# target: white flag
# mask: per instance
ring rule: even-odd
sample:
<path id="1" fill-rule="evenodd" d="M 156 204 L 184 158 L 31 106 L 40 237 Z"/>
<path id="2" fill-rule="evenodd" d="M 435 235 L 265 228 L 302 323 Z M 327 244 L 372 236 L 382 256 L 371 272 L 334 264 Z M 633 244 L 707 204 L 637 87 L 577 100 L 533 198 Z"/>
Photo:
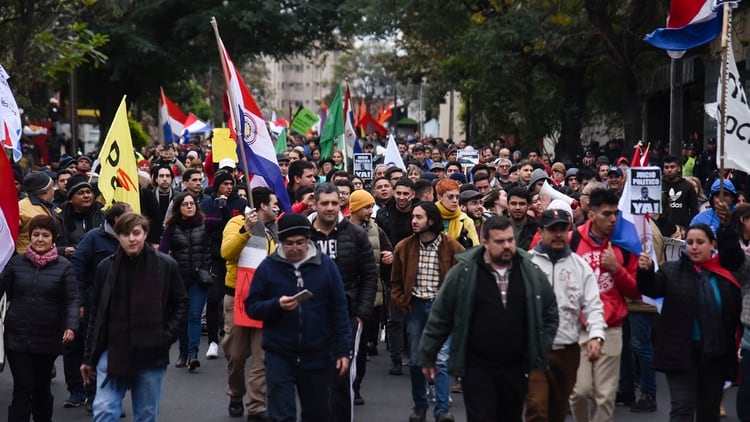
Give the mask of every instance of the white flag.
<path id="1" fill-rule="evenodd" d="M 22 132 L 22 122 L 20 113 L 16 102 L 7 81 L 10 77 L 1 64 L 0 66 L 0 144 L 13 150 L 13 157 L 14 161 L 18 161 L 22 155 L 20 144 L 20 140 Z"/>
<path id="2" fill-rule="evenodd" d="M 406 172 L 406 167 L 401 156 L 399 152 L 397 143 L 393 134 L 391 134 L 388 139 L 388 142 L 384 156 L 384 162 L 387 167 L 395 166 L 400 168 Z"/>
<path id="3" fill-rule="evenodd" d="M 728 74 L 726 88 L 726 115 L 721 117 L 726 118 L 724 147 L 720 145 L 717 157 L 717 166 L 720 166 L 720 157 L 724 157 L 725 167 L 750 172 L 750 110 L 734 57 L 730 36 L 728 45 L 727 66 Z M 717 97 L 717 104 L 721 103 L 721 95 L 723 72 L 723 68 L 718 82 Z M 717 139 L 721 139 L 721 126 L 720 123 L 717 127 Z M 718 112 L 716 116 L 722 116 Z"/>

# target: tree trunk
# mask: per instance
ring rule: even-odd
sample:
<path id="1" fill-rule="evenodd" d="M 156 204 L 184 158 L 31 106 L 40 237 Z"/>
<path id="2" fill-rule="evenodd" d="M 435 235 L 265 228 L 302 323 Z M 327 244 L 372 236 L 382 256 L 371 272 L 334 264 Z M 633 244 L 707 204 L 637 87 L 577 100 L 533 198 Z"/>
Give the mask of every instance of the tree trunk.
<path id="1" fill-rule="evenodd" d="M 577 155 L 582 153 L 581 140 L 582 121 L 588 94 L 583 84 L 584 78 L 584 72 L 582 68 L 567 69 L 562 75 L 562 79 L 564 99 L 565 104 L 562 111 L 561 120 L 561 131 L 560 138 L 555 149 L 555 161 L 569 160 L 574 163 Z"/>

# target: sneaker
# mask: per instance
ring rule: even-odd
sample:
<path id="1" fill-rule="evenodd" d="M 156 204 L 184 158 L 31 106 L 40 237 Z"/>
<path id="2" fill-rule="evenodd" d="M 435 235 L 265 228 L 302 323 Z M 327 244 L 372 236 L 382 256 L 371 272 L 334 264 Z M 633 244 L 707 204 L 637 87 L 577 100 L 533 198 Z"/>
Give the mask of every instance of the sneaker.
<path id="1" fill-rule="evenodd" d="M 427 398 L 429 402 L 434 403 L 436 402 L 435 385 L 431 383 L 428 387 L 427 394 Z"/>
<path id="2" fill-rule="evenodd" d="M 454 422 L 455 418 L 450 412 L 446 411 L 447 412 L 440 413 L 435 419 L 436 422 Z"/>
<path id="3" fill-rule="evenodd" d="M 657 404 L 655 399 L 651 395 L 647 394 L 642 394 L 638 401 L 630 408 L 631 412 L 640 413 L 644 413 L 653 412 L 657 411 Z"/>
<path id="4" fill-rule="evenodd" d="M 63 402 L 63 408 L 72 408 L 79 407 L 85 403 L 86 397 L 85 393 L 81 392 L 71 392 L 68 399 Z"/>
<path id="5" fill-rule="evenodd" d="M 216 359 L 218 356 L 218 344 L 215 342 L 211 342 L 206 353 L 206 358 L 209 359 Z"/>
<path id="6" fill-rule="evenodd" d="M 455 379 L 454 382 L 451 387 L 451 393 L 462 393 L 462 387 L 461 380 L 459 379 Z"/>
<path id="7" fill-rule="evenodd" d="M 388 373 L 391 375 L 397 375 L 399 376 L 403 374 L 402 366 L 400 361 L 394 361 L 392 362 L 392 366 L 389 370 Z"/>
<path id="8" fill-rule="evenodd" d="M 615 406 L 632 407 L 635 403 L 635 392 L 623 393 L 618 391 L 616 395 L 615 402 Z"/>
<path id="9" fill-rule="evenodd" d="M 228 406 L 228 412 L 230 417 L 239 417 L 243 416 L 245 408 L 241 399 L 237 400 L 231 399 Z"/>

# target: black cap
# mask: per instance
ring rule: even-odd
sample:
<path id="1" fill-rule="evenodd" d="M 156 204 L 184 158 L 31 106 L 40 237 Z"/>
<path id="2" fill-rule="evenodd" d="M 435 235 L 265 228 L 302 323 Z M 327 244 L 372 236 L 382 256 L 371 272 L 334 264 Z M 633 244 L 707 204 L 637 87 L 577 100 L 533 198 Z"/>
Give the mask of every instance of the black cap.
<path id="1" fill-rule="evenodd" d="M 33 171 L 26 175 L 23 180 L 23 186 L 25 191 L 29 193 L 34 193 L 43 190 L 52 186 L 52 179 L 49 175 L 44 172 L 40 171 Z"/>
<path id="2" fill-rule="evenodd" d="M 283 240 L 293 236 L 301 235 L 309 238 L 311 235 L 311 224 L 307 218 L 300 214 L 286 213 L 278 220 L 278 239 Z"/>
<path id="3" fill-rule="evenodd" d="M 288 162 L 290 161 L 289 157 L 285 154 L 277 154 L 276 156 L 277 162 L 281 162 L 284 161 Z"/>
<path id="4" fill-rule="evenodd" d="M 92 189 L 87 177 L 82 175 L 76 175 L 71 177 L 68 181 L 67 186 L 67 194 L 66 196 L 69 201 L 74 195 L 77 191 L 83 188 L 87 188 Z"/>
<path id="5" fill-rule="evenodd" d="M 540 224 L 543 228 L 548 228 L 556 224 L 561 223 L 570 224 L 570 214 L 566 211 L 559 209 L 548 209 L 543 212 L 541 217 Z"/>

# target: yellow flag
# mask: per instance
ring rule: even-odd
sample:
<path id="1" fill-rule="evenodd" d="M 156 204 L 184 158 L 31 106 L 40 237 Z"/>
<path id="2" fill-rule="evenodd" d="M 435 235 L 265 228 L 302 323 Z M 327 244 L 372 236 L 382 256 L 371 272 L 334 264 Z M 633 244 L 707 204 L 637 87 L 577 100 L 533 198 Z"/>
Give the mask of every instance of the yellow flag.
<path id="1" fill-rule="evenodd" d="M 128 124 L 125 96 L 124 96 L 118 108 L 101 150 L 99 157 L 101 168 L 98 184 L 99 189 L 108 207 L 115 202 L 124 202 L 129 203 L 135 213 L 140 213 L 140 201 L 137 168 L 132 141 Z"/>
<path id="2" fill-rule="evenodd" d="M 212 159 L 214 163 L 218 163 L 225 158 L 229 158 L 236 162 L 240 161 L 238 159 L 235 141 L 230 136 L 230 130 L 227 128 L 216 128 L 213 130 L 212 145 Z"/>

